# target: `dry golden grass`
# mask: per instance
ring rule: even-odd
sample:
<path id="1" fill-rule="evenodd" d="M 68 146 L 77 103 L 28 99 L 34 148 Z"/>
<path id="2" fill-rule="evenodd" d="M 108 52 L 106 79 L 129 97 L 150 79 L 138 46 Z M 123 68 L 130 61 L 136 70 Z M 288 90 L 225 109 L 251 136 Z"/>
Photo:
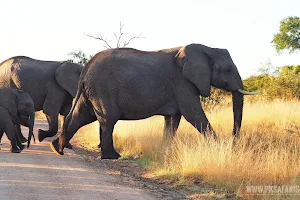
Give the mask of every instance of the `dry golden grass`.
<path id="1" fill-rule="evenodd" d="M 206 140 L 188 123 L 182 119 L 177 135 L 171 145 L 164 145 L 162 140 L 163 124 L 163 117 L 153 117 L 147 120 L 133 121 L 121 121 L 117 123 L 114 133 L 114 142 L 115 146 L 123 157 L 129 156 L 137 152 L 142 152 L 144 156 L 140 159 L 146 162 L 152 176 L 162 176 L 184 180 L 198 179 L 204 184 L 208 184 L 223 188 L 227 190 L 233 191 L 241 196 L 245 195 L 245 186 L 250 185 L 300 185 L 300 101 L 295 101 L 285 102 L 280 100 L 269 103 L 245 103 L 244 114 L 244 118 L 240 138 L 234 142 L 231 135 L 233 120 L 232 107 L 217 108 L 207 113 L 209 119 L 217 133 L 220 137 L 220 141 Z M 74 138 L 75 142 L 89 149 L 94 148 L 99 143 L 98 128 L 98 124 L 96 123 L 85 127 Z"/>
<path id="2" fill-rule="evenodd" d="M 46 117 L 44 113 L 42 112 L 44 111 L 39 111 L 35 112 L 35 119 L 46 120 Z"/>

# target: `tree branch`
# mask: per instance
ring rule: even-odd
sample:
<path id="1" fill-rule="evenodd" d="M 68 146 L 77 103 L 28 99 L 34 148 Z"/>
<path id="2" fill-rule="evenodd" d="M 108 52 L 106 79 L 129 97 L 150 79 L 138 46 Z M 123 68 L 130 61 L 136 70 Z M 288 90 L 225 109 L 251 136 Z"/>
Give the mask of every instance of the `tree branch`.
<path id="1" fill-rule="evenodd" d="M 106 40 L 107 39 L 105 39 L 99 34 L 98 33 L 98 37 L 93 36 L 91 35 L 87 35 L 87 36 L 98 40 L 102 41 L 107 45 L 103 45 L 104 47 L 108 49 L 111 48 L 112 48 Z"/>
<path id="2" fill-rule="evenodd" d="M 141 32 L 140 34 L 130 38 L 128 41 L 124 41 L 123 43 L 123 47 L 126 47 L 128 45 L 130 45 L 128 44 L 132 41 L 130 40 L 137 39 L 145 38 L 141 36 L 142 34 Z"/>
<path id="3" fill-rule="evenodd" d="M 119 35 L 118 35 L 115 33 L 113 33 L 116 40 L 116 47 L 119 48 L 128 46 L 130 42 L 134 39 L 138 39 L 145 38 L 141 36 L 142 34 L 141 32 L 140 34 L 130 38 L 130 39 L 126 41 L 127 40 L 122 40 L 122 38 L 124 34 L 123 30 L 124 24 L 123 25 L 121 21 L 120 23 L 119 30 Z M 98 36 L 86 35 L 87 36 L 101 41 L 105 43 L 103 46 L 107 49 L 113 48 L 109 45 L 109 44 L 106 39 L 104 39 L 98 32 Z M 123 46 L 121 44 L 122 42 Z"/>
<path id="4" fill-rule="evenodd" d="M 120 48 L 120 44 L 121 38 L 124 33 L 123 34 L 122 30 L 124 26 L 125 25 L 122 25 L 121 21 L 120 24 L 119 30 L 120 34 L 118 38 L 116 36 L 117 44 L 117 48 Z"/>

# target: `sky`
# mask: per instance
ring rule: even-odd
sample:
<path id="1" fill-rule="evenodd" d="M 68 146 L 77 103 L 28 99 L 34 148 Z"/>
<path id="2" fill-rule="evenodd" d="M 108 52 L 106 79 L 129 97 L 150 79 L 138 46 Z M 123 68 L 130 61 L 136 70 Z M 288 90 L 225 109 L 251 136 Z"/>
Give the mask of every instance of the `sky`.
<path id="1" fill-rule="evenodd" d="M 271 43 L 273 36 L 279 29 L 280 21 L 287 16 L 300 16 L 300 0 L 294 0 L 180 0 L 88 0 L 38 0 L 0 0 L 0 62 L 12 56 L 22 55 L 41 60 L 55 60 L 59 61 L 68 59 L 68 53 L 80 49 L 88 55 L 104 50 L 103 43 L 87 36 L 100 34 L 114 47 L 116 42 L 113 33 L 118 33 L 120 21 L 123 25 L 124 40 L 141 33 L 144 38 L 134 40 L 130 43 L 129 47 L 147 51 L 163 49 L 180 46 L 184 46 L 191 43 L 197 43 L 216 48 L 227 48 L 242 77 L 246 78 L 257 73 L 258 68 L 267 61 L 271 62 L 274 67 L 296 64 L 300 64 L 300 53 L 291 55 L 284 51 L 281 55 L 277 54 Z"/>

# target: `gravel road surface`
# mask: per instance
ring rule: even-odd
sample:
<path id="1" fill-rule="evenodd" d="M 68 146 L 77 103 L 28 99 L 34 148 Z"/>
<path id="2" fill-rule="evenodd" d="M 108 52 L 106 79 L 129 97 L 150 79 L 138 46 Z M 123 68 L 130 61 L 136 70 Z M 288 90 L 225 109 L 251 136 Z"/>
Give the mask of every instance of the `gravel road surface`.
<path id="1" fill-rule="evenodd" d="M 115 176 L 106 174 L 91 165 L 71 150 L 65 148 L 65 156 L 58 156 L 51 151 L 49 145 L 50 139 L 41 143 L 32 144 L 30 148 L 24 150 L 19 154 L 10 153 L 7 137 L 3 136 L 0 154 L 0 200 L 8 199 L 11 200 L 17 199 L 44 200 L 56 199 L 54 200 L 75 199 L 83 199 L 88 200 L 99 199 L 97 200 L 106 199 L 112 200 L 119 199 L 140 199 L 151 200 L 157 198 L 146 191 L 123 183 Z M 40 127 L 47 128 L 46 122 L 42 120 L 37 120 L 35 126 L 35 134 L 37 139 L 37 131 Z M 28 129 L 23 127 L 22 132 L 27 138 Z"/>

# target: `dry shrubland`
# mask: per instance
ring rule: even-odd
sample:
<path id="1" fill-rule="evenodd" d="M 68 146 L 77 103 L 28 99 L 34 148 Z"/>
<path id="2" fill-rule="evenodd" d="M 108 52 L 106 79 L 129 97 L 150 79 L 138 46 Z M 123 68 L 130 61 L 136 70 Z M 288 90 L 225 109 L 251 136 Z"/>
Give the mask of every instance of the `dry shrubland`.
<path id="1" fill-rule="evenodd" d="M 171 144 L 167 145 L 163 143 L 163 117 L 153 117 L 145 120 L 133 121 L 119 121 L 115 127 L 114 134 L 114 141 L 115 147 L 123 157 L 127 157 L 137 152 L 143 152 L 140 160 L 149 170 L 148 176 L 162 177 L 187 183 L 193 180 L 219 188 L 234 192 L 241 196 L 245 196 L 245 186 L 250 185 L 300 185 L 300 101 L 282 101 L 278 100 L 271 102 L 245 103 L 243 121 L 240 137 L 234 142 L 231 136 L 233 121 L 232 106 L 218 107 L 206 112 L 212 125 L 220 137 L 220 141 L 207 140 L 182 118 L 178 132 Z M 98 122 L 82 128 L 72 141 L 88 149 L 94 149 L 99 142 Z"/>

